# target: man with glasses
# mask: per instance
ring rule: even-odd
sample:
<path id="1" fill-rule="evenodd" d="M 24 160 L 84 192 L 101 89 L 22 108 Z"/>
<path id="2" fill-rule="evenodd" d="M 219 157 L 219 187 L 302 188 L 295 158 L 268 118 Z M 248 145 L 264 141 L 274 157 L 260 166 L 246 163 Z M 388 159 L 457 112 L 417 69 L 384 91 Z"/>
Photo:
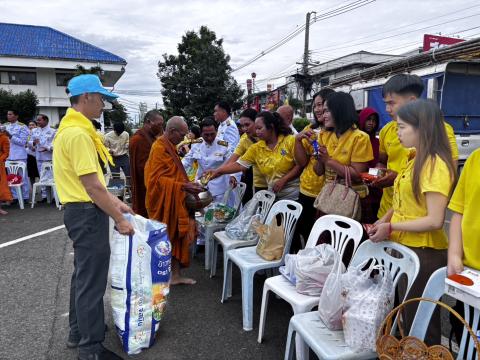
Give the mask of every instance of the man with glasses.
<path id="1" fill-rule="evenodd" d="M 171 284 L 196 284 L 195 280 L 181 276 L 180 268 L 189 266 L 190 256 L 189 248 L 195 237 L 195 222 L 193 216 L 185 206 L 185 198 L 187 193 L 195 195 L 203 191 L 202 187 L 198 184 L 189 182 L 187 174 L 177 153 L 176 147 L 184 138 L 188 132 L 187 124 L 182 117 L 174 116 L 167 121 L 165 133 L 154 142 L 147 162 L 145 166 L 146 206 L 149 218 L 165 223 L 172 246 L 172 273 Z"/>
<path id="2" fill-rule="evenodd" d="M 116 228 L 121 234 L 130 235 L 134 232 L 132 225 L 124 218 L 123 213 L 133 213 L 131 209 L 107 191 L 99 157 L 103 163 L 112 162 L 110 154 L 103 144 L 91 121 L 100 117 L 104 107 L 104 100 L 112 100 L 118 97 L 104 88 L 96 75 L 87 74 L 77 76 L 71 79 L 67 87 L 71 105 L 61 122 L 54 140 L 53 153 L 53 161 L 54 179 L 60 200 L 65 206 L 64 222 L 74 249 L 74 269 L 71 280 L 69 320 L 70 330 L 67 342 L 68 348 L 79 347 L 79 360 L 91 360 L 122 359 L 102 346 L 105 330 L 103 297 L 106 289 L 110 254 L 109 237 L 109 216 L 113 218 Z"/>

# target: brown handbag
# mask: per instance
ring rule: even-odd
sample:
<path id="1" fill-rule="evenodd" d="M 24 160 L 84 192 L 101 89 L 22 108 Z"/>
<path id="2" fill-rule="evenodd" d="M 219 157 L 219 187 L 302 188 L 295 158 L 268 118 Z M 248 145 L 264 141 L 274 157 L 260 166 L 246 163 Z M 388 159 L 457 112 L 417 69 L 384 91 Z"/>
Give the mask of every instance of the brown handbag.
<path id="1" fill-rule="evenodd" d="M 422 301 L 426 301 L 434 303 L 446 309 L 462 322 L 469 333 L 477 352 L 477 359 L 480 359 L 480 345 L 477 337 L 467 322 L 454 310 L 449 306 L 439 301 L 427 298 L 413 298 L 402 303 L 391 311 L 384 320 L 379 329 L 376 342 L 376 348 L 378 356 L 380 360 L 401 360 L 405 359 L 428 360 L 454 360 L 453 356 L 447 348 L 442 345 L 434 345 L 429 347 L 421 340 L 413 336 L 405 336 L 401 321 L 397 322 L 401 338 L 400 340 L 391 334 L 395 317 L 399 318 L 403 309 L 407 304 Z"/>
<path id="2" fill-rule="evenodd" d="M 316 199 L 313 206 L 325 214 L 331 214 L 344 216 L 355 220 L 360 221 L 361 217 L 361 208 L 360 197 L 356 191 L 352 187 L 350 171 L 349 167 L 345 165 L 345 185 L 338 183 L 338 174 L 333 182 L 326 183 Z"/>

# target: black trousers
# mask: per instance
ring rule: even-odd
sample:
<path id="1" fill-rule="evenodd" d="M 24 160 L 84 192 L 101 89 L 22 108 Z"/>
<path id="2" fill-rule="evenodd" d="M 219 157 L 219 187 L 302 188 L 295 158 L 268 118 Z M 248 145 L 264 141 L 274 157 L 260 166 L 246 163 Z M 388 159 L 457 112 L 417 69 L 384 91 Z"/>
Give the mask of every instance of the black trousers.
<path id="1" fill-rule="evenodd" d="M 104 308 L 103 297 L 106 290 L 110 255 L 109 236 L 109 218 L 103 211 L 91 203 L 71 203 L 66 205 L 64 221 L 69 236 L 73 243 L 74 253 L 74 269 L 71 280 L 69 319 L 70 331 L 72 335 L 80 337 L 79 348 L 80 353 L 88 353 L 97 351 L 104 339 L 105 324 L 104 319 Z"/>
<path id="2" fill-rule="evenodd" d="M 129 158 L 127 154 L 123 154 L 125 155 L 117 156 L 113 156 L 114 166 L 111 166 L 111 172 L 114 173 L 120 173 L 120 169 L 122 169 L 125 175 L 125 176 L 129 177 L 130 175 L 130 165 Z"/>
<path id="3" fill-rule="evenodd" d="M 300 235 L 304 238 L 305 245 L 307 241 L 312 228 L 316 220 L 316 210 L 313 206 L 315 198 L 300 193 L 299 196 L 298 202 L 302 205 L 303 209 L 297 224 L 294 236 L 290 250 L 290 254 L 295 254 L 303 248 L 302 245 Z"/>

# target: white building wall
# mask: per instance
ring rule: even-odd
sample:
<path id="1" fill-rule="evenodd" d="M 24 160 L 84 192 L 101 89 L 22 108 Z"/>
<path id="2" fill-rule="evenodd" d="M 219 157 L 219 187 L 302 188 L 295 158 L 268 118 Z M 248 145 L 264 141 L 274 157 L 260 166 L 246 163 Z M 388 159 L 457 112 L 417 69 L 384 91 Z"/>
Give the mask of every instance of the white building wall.
<path id="1" fill-rule="evenodd" d="M 37 111 L 50 117 L 50 125 L 56 125 L 59 121 L 59 107 L 64 108 L 70 105 L 64 86 L 57 86 L 56 75 L 56 71 L 61 72 L 67 72 L 75 70 L 76 65 L 79 64 L 87 68 L 100 65 L 105 72 L 104 86 L 113 86 L 123 74 L 124 70 L 124 66 L 119 64 L 104 64 L 72 61 L 22 58 L 6 57 L 0 57 L 0 76 L 2 76 L 0 83 L 0 88 L 7 90 L 11 90 L 14 94 L 30 89 L 37 95 L 39 102 Z M 14 71 L 32 71 L 33 67 L 37 75 L 37 85 L 28 85 L 6 84 L 5 78 L 6 74 L 1 73 L 9 70 Z"/>

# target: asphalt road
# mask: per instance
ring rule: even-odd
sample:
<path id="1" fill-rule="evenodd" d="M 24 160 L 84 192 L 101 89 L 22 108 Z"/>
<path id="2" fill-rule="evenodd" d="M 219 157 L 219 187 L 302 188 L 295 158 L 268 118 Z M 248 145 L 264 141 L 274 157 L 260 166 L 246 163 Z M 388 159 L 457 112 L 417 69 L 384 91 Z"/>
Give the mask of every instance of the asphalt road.
<path id="1" fill-rule="evenodd" d="M 66 349 L 65 342 L 68 332 L 68 316 L 69 284 L 72 268 L 73 251 L 65 230 L 61 229 L 23 242 L 0 248 L 0 360 L 41 360 L 45 359 L 72 360 L 77 358 L 77 351 Z M 224 304 L 220 303 L 222 275 L 210 280 L 208 273 L 203 270 L 203 253 L 199 253 L 186 273 L 199 281 L 195 286 L 180 286 L 171 288 L 166 314 L 153 347 L 131 358 L 136 359 L 188 360 L 193 359 L 283 359 L 288 323 L 292 311 L 288 304 L 271 296 L 264 343 L 257 344 L 258 324 L 263 276 L 255 277 L 254 306 L 254 331 L 246 332 L 242 330 L 241 295 L 239 273 L 234 270 L 233 297 Z M 27 208 L 22 211 L 15 207 L 7 208 L 9 215 L 0 217 L 0 244 L 63 224 L 63 212 L 47 204 L 39 204 L 33 209 Z M 105 297 L 106 321 L 110 328 L 106 335 L 105 345 L 125 358 L 126 354 L 122 351 L 119 338 L 115 335 L 110 306 L 108 290 Z"/>

